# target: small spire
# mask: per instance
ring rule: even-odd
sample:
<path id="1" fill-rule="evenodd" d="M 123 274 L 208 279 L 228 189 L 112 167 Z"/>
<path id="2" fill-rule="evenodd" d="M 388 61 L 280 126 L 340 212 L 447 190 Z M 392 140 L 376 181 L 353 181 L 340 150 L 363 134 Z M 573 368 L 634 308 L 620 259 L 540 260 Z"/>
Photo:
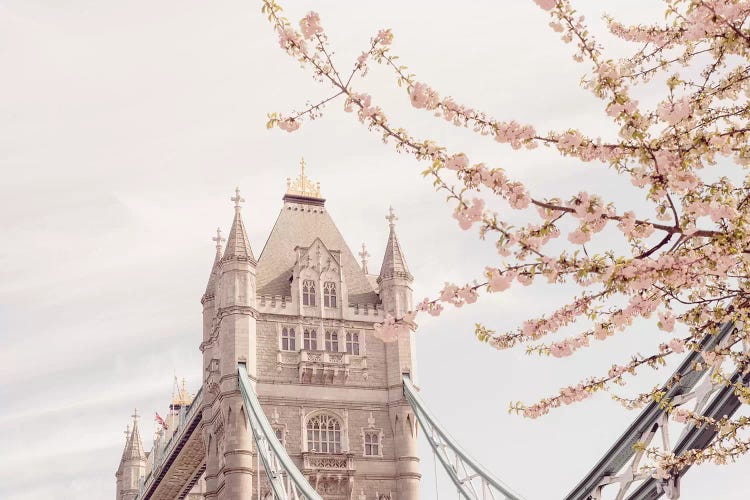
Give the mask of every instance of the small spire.
<path id="1" fill-rule="evenodd" d="M 241 196 L 238 186 L 235 191 L 235 196 L 231 198 L 235 205 L 235 216 L 227 241 L 226 249 L 221 260 L 228 260 L 235 259 L 255 261 L 244 226 L 241 216 L 241 208 L 240 203 L 246 201 Z"/>
<path id="2" fill-rule="evenodd" d="M 367 258 L 371 255 L 367 252 L 365 243 L 363 241 L 362 246 L 362 250 L 358 254 L 361 258 L 361 264 L 362 270 L 365 274 L 369 274 L 368 270 L 367 261 L 368 263 Z"/>
<path id="3" fill-rule="evenodd" d="M 223 254 L 223 247 L 222 243 L 227 240 L 221 236 L 221 229 L 217 226 L 216 232 L 216 236 L 211 239 L 216 243 L 216 250 L 214 262 L 210 274 L 206 289 L 202 298 L 202 303 L 206 300 L 214 296 L 216 283 L 218 276 L 219 264 Z"/>
<path id="4" fill-rule="evenodd" d="M 128 425 L 129 436 L 126 440 L 126 442 L 122 457 L 122 461 L 137 460 L 145 460 L 145 455 L 142 444 L 138 427 L 138 420 L 140 417 L 136 408 L 132 416 L 133 420 L 132 431 Z"/>
<path id="5" fill-rule="evenodd" d="M 385 217 L 389 224 L 389 234 L 388 241 L 383 261 L 377 282 L 379 283 L 384 279 L 398 277 L 404 278 L 409 281 L 413 281 L 413 277 L 408 270 L 402 250 L 395 231 L 395 221 L 397 218 L 392 207 L 389 207 L 389 215 Z"/>
<path id="6" fill-rule="evenodd" d="M 127 444 L 130 434 L 130 424 L 127 424 L 126 429 L 124 432 L 125 438 L 125 443 Z"/>
<path id="7" fill-rule="evenodd" d="M 221 235 L 221 231 L 220 227 L 217 227 L 216 232 L 216 236 L 212 238 L 212 241 L 216 242 L 216 246 L 217 254 L 221 252 L 223 245 L 221 244 L 227 240 Z"/>

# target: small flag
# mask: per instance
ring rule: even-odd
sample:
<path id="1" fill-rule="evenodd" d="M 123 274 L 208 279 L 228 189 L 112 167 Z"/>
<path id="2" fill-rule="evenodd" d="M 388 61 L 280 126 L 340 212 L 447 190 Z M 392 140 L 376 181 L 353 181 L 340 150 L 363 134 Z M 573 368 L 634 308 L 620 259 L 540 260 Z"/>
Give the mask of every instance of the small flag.
<path id="1" fill-rule="evenodd" d="M 155 419 L 166 431 L 168 428 L 168 427 L 166 423 L 162 417 L 156 411 L 155 415 Z"/>

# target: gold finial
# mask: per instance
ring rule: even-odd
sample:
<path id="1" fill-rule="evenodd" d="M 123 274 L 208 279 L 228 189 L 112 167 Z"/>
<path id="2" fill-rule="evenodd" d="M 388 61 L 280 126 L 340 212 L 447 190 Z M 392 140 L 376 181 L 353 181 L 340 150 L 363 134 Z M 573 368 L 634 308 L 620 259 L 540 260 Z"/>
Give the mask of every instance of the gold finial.
<path id="1" fill-rule="evenodd" d="M 315 198 L 320 198 L 320 183 L 315 183 L 308 178 L 305 173 L 306 161 L 301 157 L 300 165 L 301 169 L 301 173 L 299 177 L 293 181 L 289 178 L 287 178 L 287 194 Z"/>
<path id="2" fill-rule="evenodd" d="M 389 221 L 389 225 L 392 229 L 395 225 L 395 221 L 399 218 L 395 215 L 394 210 L 392 206 L 390 206 L 389 209 L 389 215 L 384 218 Z"/>
<path id="3" fill-rule="evenodd" d="M 183 377 L 181 387 L 177 380 L 177 378 L 175 375 L 173 393 L 173 397 L 172 406 L 182 406 L 191 404 L 192 400 L 191 394 L 187 391 L 186 386 L 186 379 Z"/>

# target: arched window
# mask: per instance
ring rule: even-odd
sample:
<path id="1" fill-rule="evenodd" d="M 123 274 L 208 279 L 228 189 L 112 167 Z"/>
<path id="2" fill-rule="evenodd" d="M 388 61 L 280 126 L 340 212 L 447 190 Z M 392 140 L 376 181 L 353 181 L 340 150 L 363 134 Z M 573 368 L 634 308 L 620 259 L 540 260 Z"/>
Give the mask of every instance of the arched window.
<path id="1" fill-rule="evenodd" d="M 317 350 L 317 333 L 315 329 L 311 329 L 305 328 L 303 334 L 303 348 L 306 350 Z"/>
<path id="2" fill-rule="evenodd" d="M 294 328 L 288 327 L 283 327 L 282 329 L 281 346 L 282 350 L 289 351 L 296 351 L 296 333 Z"/>
<path id="3" fill-rule="evenodd" d="M 340 422 L 332 416 L 323 414 L 324 415 L 317 415 L 309 419 L 306 426 L 307 432 L 307 449 L 312 452 L 325 453 L 341 453 L 342 430 Z"/>
<path id="4" fill-rule="evenodd" d="M 348 354 L 359 355 L 360 353 L 359 333 L 355 332 L 346 332 L 346 350 Z"/>
<path id="5" fill-rule="evenodd" d="M 304 280 L 303 283 L 302 293 L 303 305 L 310 306 L 316 306 L 316 299 L 315 297 L 316 293 L 315 282 L 312 280 Z"/>
<path id="6" fill-rule="evenodd" d="M 364 456 L 380 456 L 380 433 L 373 431 L 368 431 L 364 433 Z"/>
<path id="7" fill-rule="evenodd" d="M 332 282 L 325 282 L 323 291 L 324 297 L 324 306 L 333 308 L 337 307 L 336 283 Z"/>
<path id="8" fill-rule="evenodd" d="M 338 352 L 339 348 L 338 334 L 336 331 L 328 330 L 325 333 L 325 350 L 329 352 Z"/>

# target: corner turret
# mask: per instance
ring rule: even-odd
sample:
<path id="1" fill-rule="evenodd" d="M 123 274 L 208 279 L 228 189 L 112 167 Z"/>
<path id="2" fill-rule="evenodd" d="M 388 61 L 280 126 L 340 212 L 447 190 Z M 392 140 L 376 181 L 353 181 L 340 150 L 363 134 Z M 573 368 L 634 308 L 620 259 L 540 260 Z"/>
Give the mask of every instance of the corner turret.
<path id="1" fill-rule="evenodd" d="M 252 493 L 253 470 L 250 435 L 247 431 L 246 413 L 237 383 L 237 363 L 245 363 L 252 382 L 257 379 L 256 346 L 257 342 L 256 325 L 258 314 L 256 307 L 256 260 L 253 254 L 241 215 L 241 203 L 245 201 L 237 188 L 231 200 L 234 204 L 234 217 L 224 252 L 215 262 L 213 306 L 210 323 L 204 315 L 204 339 L 201 345 L 204 361 L 204 386 L 208 391 L 210 403 L 203 410 L 203 432 L 207 443 L 224 450 L 224 459 L 221 463 L 214 460 L 207 464 L 205 475 L 207 496 L 215 495 L 222 488 L 233 498 L 249 498 Z M 217 235 L 217 246 L 222 239 Z M 204 314 L 208 311 L 204 301 Z"/>
<path id="2" fill-rule="evenodd" d="M 417 422 L 411 407 L 404 397 L 401 387 L 401 378 L 404 373 L 408 373 L 414 381 L 416 368 L 414 334 L 411 330 L 407 335 L 399 335 L 395 342 L 385 343 L 388 370 L 387 374 L 389 386 L 397 388 L 389 390 L 389 412 L 394 431 L 397 465 L 398 498 L 419 499 L 419 485 L 421 476 L 419 472 L 419 461 L 417 449 Z M 387 218 L 389 225 L 389 236 L 378 280 L 380 296 L 385 313 L 397 319 L 401 318 L 413 308 L 412 286 L 413 278 L 407 266 L 404 255 L 396 234 L 395 225 L 396 217 L 391 206 Z"/>
<path id="3" fill-rule="evenodd" d="M 146 461 L 146 457 L 139 432 L 137 420 L 139 416 L 136 409 L 132 415 L 133 421 L 132 430 L 126 431 L 126 442 L 118 469 L 116 475 L 117 485 L 116 500 L 135 500 L 138 495 L 141 478 L 145 475 Z"/>
<path id="4" fill-rule="evenodd" d="M 381 300 L 386 313 L 396 318 L 401 318 L 412 309 L 413 298 L 411 285 L 413 281 L 413 277 L 409 271 L 406 261 L 395 231 L 395 223 L 397 219 L 391 206 L 387 218 L 389 225 L 389 235 L 385 253 L 377 281 L 379 286 Z"/>

